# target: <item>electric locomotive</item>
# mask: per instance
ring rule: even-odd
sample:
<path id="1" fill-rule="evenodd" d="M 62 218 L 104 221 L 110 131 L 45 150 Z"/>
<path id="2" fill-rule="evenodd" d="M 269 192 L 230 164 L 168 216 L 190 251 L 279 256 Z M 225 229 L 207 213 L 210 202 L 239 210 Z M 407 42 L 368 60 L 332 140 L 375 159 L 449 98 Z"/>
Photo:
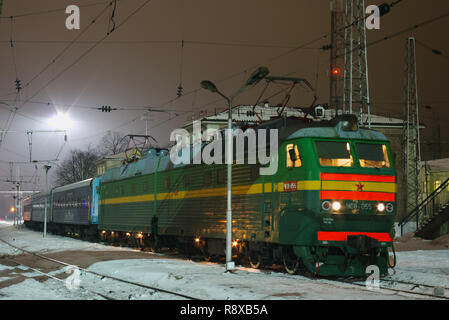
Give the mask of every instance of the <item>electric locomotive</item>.
<path id="1" fill-rule="evenodd" d="M 324 276 L 365 276 L 367 266 L 376 265 L 382 275 L 387 273 L 389 258 L 388 250 L 393 244 L 389 233 L 393 226 L 396 209 L 396 172 L 388 140 L 382 133 L 359 127 L 357 117 L 344 114 L 329 121 L 314 122 L 299 118 L 283 118 L 263 123 L 258 129 L 278 129 L 277 173 L 265 176 L 260 174 L 260 164 L 232 164 L 232 229 L 234 258 L 248 261 L 254 268 L 266 263 L 282 263 L 290 274 L 297 272 L 301 267 L 314 274 Z M 226 164 L 188 164 L 174 165 L 170 160 L 169 151 L 164 149 L 151 149 L 140 160 L 106 171 L 102 177 L 100 185 L 99 231 L 103 240 L 113 242 L 136 242 L 140 245 L 154 248 L 169 247 L 190 252 L 194 251 L 210 257 L 222 257 L 225 252 L 226 218 Z"/>

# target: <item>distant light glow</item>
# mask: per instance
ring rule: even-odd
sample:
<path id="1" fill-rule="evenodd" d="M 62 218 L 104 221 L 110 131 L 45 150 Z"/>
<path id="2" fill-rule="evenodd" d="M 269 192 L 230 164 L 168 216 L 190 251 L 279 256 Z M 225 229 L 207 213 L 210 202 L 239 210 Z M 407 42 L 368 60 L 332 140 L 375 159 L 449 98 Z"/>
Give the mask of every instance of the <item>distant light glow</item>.
<path id="1" fill-rule="evenodd" d="M 61 130 L 67 130 L 72 128 L 73 124 L 73 122 L 68 115 L 69 114 L 60 113 L 56 113 L 58 114 L 52 117 L 52 118 L 48 120 L 48 122 L 53 128 Z"/>

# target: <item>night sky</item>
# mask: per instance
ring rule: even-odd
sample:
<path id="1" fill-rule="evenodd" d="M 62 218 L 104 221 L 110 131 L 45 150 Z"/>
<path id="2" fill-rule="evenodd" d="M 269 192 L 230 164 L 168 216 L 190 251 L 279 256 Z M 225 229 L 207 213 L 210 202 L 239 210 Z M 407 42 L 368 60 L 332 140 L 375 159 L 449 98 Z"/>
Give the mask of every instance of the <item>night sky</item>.
<path id="1" fill-rule="evenodd" d="M 230 95 L 241 86 L 255 68 L 261 65 L 267 66 L 273 75 L 285 75 L 307 78 L 316 92 L 302 88 L 296 89 L 289 105 L 309 106 L 315 93 L 319 103 L 329 103 L 329 51 L 320 50 L 322 46 L 330 43 L 329 37 L 304 45 L 330 32 L 329 0 L 153 0 L 136 12 L 145 0 L 122 0 L 117 2 L 113 22 L 110 18 L 112 10 L 107 1 L 95 0 L 76 1 L 72 0 L 4 0 L 2 18 L 0 22 L 0 128 L 4 129 L 13 106 L 19 107 L 9 129 L 19 132 L 7 134 L 0 151 L 0 176 L 2 181 L 9 177 L 10 168 L 7 162 L 30 160 L 26 130 L 53 130 L 48 121 L 57 111 L 66 112 L 74 122 L 60 158 L 64 159 L 71 149 L 95 146 L 108 130 L 119 131 L 125 134 L 145 134 L 145 122 L 140 119 L 145 107 L 174 111 L 170 113 L 151 112 L 150 132 L 162 147 L 169 142 L 169 133 L 188 122 L 201 111 L 212 112 L 226 108 L 226 102 L 199 88 L 200 81 L 206 79 L 214 81 L 222 92 Z M 371 113 L 402 118 L 404 97 L 405 39 L 412 35 L 420 42 L 417 46 L 417 63 L 421 121 L 428 126 L 423 135 L 430 140 L 440 124 L 442 140 L 449 140 L 449 131 L 446 127 L 449 117 L 449 88 L 447 78 L 449 71 L 449 16 L 438 21 L 372 46 L 368 48 Z M 381 19 L 381 30 L 367 31 L 368 43 L 381 39 L 414 25 L 449 12 L 449 0 L 404 0 Z M 54 159 L 63 145 L 63 133 L 33 133 L 33 159 L 41 160 Z M 79 5 L 81 12 L 81 30 L 67 30 L 65 7 L 71 4 Z M 263 86 L 257 86 L 249 89 L 236 100 L 236 104 L 254 104 Z M 21 164 L 20 175 L 34 175 L 34 164 Z M 107 104 L 118 109 L 107 114 L 95 109 Z M 16 105 L 15 78 L 21 81 L 22 89 Z M 182 82 L 184 96 L 177 100 L 177 87 Z M 4 210 L 6 197 L 0 196 L 0 218 Z M 13 184 L 0 182 L 0 190 L 10 190 Z M 38 172 L 43 187 L 44 172 L 40 163 Z M 115 23 L 116 29 L 100 42 Z M 372 0 L 365 4 L 380 4 L 384 1 Z M 432 48 L 441 51 L 443 55 L 434 55 Z M 78 40 L 60 54 L 74 39 Z M 272 105 L 281 102 L 274 99 Z"/>

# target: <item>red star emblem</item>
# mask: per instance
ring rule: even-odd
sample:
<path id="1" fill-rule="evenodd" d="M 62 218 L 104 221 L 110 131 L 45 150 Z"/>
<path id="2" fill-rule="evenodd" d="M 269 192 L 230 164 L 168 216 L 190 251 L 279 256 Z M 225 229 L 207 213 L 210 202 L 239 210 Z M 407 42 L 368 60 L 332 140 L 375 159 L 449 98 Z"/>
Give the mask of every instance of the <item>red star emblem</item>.
<path id="1" fill-rule="evenodd" d="M 174 193 L 175 196 L 178 195 L 178 190 L 176 189 L 175 188 Z"/>
<path id="2" fill-rule="evenodd" d="M 356 183 L 357 191 L 363 191 L 363 188 L 364 186 L 360 181 L 357 185 Z"/>

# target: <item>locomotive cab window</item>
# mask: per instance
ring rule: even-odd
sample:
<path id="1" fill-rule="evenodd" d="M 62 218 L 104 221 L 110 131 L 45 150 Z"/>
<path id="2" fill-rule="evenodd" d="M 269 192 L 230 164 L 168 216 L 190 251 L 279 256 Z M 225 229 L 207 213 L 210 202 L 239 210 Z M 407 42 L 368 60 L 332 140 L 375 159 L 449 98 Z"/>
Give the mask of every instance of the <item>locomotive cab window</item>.
<path id="1" fill-rule="evenodd" d="M 331 141 L 315 141 L 316 148 L 321 167 L 322 166 L 343 167 L 353 167 L 353 158 L 351 152 L 351 148 L 349 142 Z"/>
<path id="2" fill-rule="evenodd" d="M 361 167 L 374 168 L 390 168 L 390 163 L 389 159 L 386 145 L 381 144 L 356 143 L 357 151 Z"/>
<path id="3" fill-rule="evenodd" d="M 297 167 L 301 167 L 302 164 L 301 161 L 299 154 L 298 146 L 293 144 L 288 144 L 286 147 L 286 154 L 287 162 L 286 164 L 287 168 Z"/>

